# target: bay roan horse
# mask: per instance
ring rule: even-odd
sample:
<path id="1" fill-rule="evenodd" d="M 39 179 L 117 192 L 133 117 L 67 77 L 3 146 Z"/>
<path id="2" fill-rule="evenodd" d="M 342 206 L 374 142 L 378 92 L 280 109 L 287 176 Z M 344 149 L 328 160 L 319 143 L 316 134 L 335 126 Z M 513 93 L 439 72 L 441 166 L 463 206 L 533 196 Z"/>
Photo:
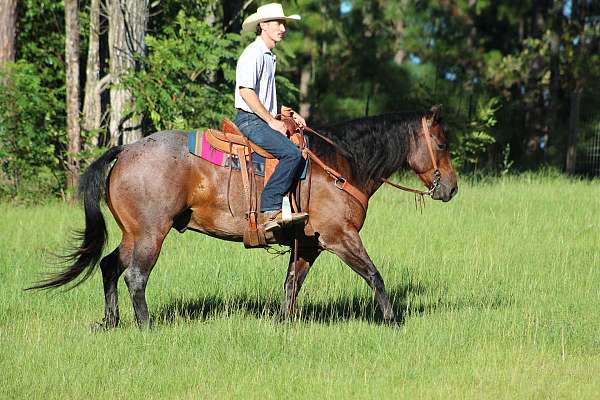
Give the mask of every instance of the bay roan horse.
<path id="1" fill-rule="evenodd" d="M 241 241 L 246 226 L 245 209 L 246 200 L 239 170 L 233 172 L 228 193 L 229 169 L 216 166 L 188 152 L 187 133 L 182 131 L 163 131 L 152 134 L 135 143 L 111 148 L 89 166 L 81 178 L 79 191 L 84 203 L 86 223 L 81 245 L 70 257 L 71 266 L 37 284 L 30 289 L 53 288 L 75 281 L 76 285 L 90 277 L 102 255 L 107 238 L 106 225 L 99 205 L 105 192 L 108 206 L 122 231 L 122 239 L 118 247 L 100 261 L 104 287 L 105 313 L 103 324 L 106 328 L 118 326 L 119 320 L 117 286 L 119 277 L 124 272 L 138 324 L 143 327 L 150 324 L 145 292 L 149 275 L 158 258 L 164 239 L 172 228 L 182 231 L 187 228 L 224 240 Z M 328 166 L 336 170 L 369 199 L 382 184 L 382 180 L 406 166 L 411 168 L 431 191 L 432 199 L 448 201 L 457 193 L 458 187 L 438 109 L 434 107 L 428 112 L 389 114 L 359 119 L 319 129 L 320 133 L 334 142 L 336 147 L 317 136 L 310 136 L 310 148 Z M 285 294 L 282 310 L 285 317 L 293 313 L 297 295 L 312 265 L 323 249 L 336 254 L 372 287 L 385 320 L 394 320 L 394 310 L 384 290 L 384 282 L 364 247 L 359 234 L 366 217 L 366 211 L 354 197 L 339 188 L 321 166 L 311 162 L 309 177 L 301 186 L 301 208 L 309 213 L 309 222 L 313 232 L 309 235 L 300 230 L 298 245 L 292 247 L 289 266 L 284 286 Z M 423 121 L 427 121 L 431 138 L 427 139 Z M 440 171 L 439 179 L 435 179 L 435 163 Z M 106 172 L 115 159 L 107 178 Z M 261 177 L 257 185 L 262 188 Z M 428 140 L 433 150 L 428 149 Z"/>

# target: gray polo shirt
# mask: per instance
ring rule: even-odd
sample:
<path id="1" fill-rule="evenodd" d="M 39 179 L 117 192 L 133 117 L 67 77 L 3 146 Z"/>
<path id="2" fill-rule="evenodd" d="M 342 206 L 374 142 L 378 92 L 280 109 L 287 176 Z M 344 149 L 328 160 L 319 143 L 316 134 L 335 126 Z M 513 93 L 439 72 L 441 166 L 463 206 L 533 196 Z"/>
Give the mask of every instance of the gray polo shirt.
<path id="1" fill-rule="evenodd" d="M 260 36 L 256 40 L 247 46 L 238 60 L 236 70 L 235 107 L 248 112 L 253 112 L 241 97 L 239 88 L 241 87 L 254 89 L 259 99 L 269 113 L 274 116 L 277 114 L 277 98 L 275 84 L 276 57 L 268 48 Z"/>

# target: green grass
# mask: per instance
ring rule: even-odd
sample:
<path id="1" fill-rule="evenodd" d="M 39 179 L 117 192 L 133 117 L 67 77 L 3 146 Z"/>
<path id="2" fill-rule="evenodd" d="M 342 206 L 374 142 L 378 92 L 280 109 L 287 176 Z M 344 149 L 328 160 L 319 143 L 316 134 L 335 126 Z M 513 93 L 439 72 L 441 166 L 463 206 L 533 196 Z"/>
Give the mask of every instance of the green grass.
<path id="1" fill-rule="evenodd" d="M 36 293 L 21 291 L 50 267 L 51 253 L 64 249 L 71 230 L 83 226 L 81 210 L 60 204 L 31 207 L 0 206 L 0 398 L 109 398 L 113 399 L 284 398 L 494 398 L 600 398 L 600 186 L 598 181 L 574 181 L 559 177 L 526 176 L 461 183 L 459 197 L 446 204 L 428 202 L 422 214 L 415 210 L 412 196 L 385 187 L 372 200 L 362 238 L 380 271 L 402 322 L 398 327 L 380 324 L 370 290 L 362 280 L 333 255 L 323 255 L 309 275 L 300 297 L 301 321 L 279 323 L 274 316 L 280 301 L 288 256 L 276 257 L 259 250 L 244 250 L 242 244 L 222 242 L 194 233 L 170 233 L 148 285 L 147 296 L 155 328 L 143 333 L 136 328 L 125 284 L 120 283 L 121 327 L 109 332 L 93 333 L 88 326 L 102 319 L 103 301 L 100 274 L 73 291 Z M 111 250 L 119 241 L 118 231 L 111 219 Z"/>

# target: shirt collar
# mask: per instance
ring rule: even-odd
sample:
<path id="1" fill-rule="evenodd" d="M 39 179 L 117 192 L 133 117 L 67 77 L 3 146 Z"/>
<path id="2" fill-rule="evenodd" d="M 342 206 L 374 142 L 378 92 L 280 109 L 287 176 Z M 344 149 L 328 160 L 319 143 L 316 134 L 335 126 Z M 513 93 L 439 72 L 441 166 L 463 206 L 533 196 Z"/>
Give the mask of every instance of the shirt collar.
<path id="1" fill-rule="evenodd" d="M 268 53 L 272 55 L 274 55 L 270 49 L 267 46 L 263 40 L 260 36 L 258 36 L 255 41 L 257 44 L 260 50 L 264 53 Z"/>

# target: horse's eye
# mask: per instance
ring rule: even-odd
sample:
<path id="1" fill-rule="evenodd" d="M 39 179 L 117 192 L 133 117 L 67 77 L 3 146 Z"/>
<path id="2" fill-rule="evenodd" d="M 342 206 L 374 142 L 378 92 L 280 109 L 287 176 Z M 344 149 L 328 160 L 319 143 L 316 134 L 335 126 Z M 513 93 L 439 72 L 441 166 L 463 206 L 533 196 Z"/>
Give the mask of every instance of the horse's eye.
<path id="1" fill-rule="evenodd" d="M 439 144 L 437 145 L 439 150 L 442 151 L 444 151 L 448 150 L 448 144 L 444 143 L 445 144 Z"/>

